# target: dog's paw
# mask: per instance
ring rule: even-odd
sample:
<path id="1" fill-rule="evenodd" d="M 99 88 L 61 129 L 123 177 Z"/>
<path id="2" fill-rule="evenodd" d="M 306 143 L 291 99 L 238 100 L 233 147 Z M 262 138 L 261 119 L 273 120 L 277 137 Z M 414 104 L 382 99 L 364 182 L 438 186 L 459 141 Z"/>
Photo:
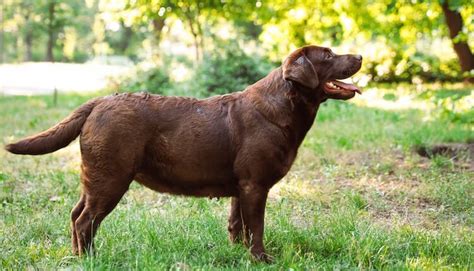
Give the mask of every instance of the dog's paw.
<path id="1" fill-rule="evenodd" d="M 236 244 L 237 243 L 241 243 L 243 240 L 243 232 L 242 225 L 240 221 L 236 221 L 233 223 L 229 222 L 228 231 L 229 235 L 229 239 L 232 243 Z"/>
<path id="2" fill-rule="evenodd" d="M 252 256 L 252 258 L 256 261 L 268 263 L 270 263 L 274 262 L 275 258 L 272 256 L 268 254 L 264 251 L 260 251 L 262 252 L 251 252 Z"/>
<path id="3" fill-rule="evenodd" d="M 242 237 L 242 233 L 240 232 L 238 233 L 229 233 L 229 238 L 230 242 L 234 244 L 241 243 L 242 243 L 243 239 Z"/>

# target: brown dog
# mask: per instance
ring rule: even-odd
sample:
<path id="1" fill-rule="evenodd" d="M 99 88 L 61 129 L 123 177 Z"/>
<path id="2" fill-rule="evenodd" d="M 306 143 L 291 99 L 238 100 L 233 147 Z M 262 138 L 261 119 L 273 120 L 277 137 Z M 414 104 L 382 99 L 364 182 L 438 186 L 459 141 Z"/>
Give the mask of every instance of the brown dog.
<path id="1" fill-rule="evenodd" d="M 156 191 L 188 196 L 223 197 L 232 197 L 228 229 L 233 242 L 242 236 L 255 259 L 269 260 L 263 246 L 264 214 L 268 190 L 288 172 L 295 158 L 299 146 L 314 120 L 320 104 L 329 98 L 338 99 L 350 99 L 359 91 L 357 87 L 337 81 L 351 76 L 360 69 L 362 61 L 361 55 L 336 55 L 328 48 L 308 46 L 297 50 L 287 57 L 282 66 L 272 71 L 269 75 L 240 92 L 201 100 L 189 98 L 171 97 L 143 94 L 123 94 L 94 99 L 81 106 L 59 124 L 39 134 L 6 146 L 11 153 L 38 155 L 53 152 L 66 146 L 79 135 L 82 158 L 81 176 L 82 188 L 81 198 L 72 211 L 72 246 L 75 253 L 81 254 L 91 248 L 94 235 L 100 223 L 115 207 L 134 180 Z"/>

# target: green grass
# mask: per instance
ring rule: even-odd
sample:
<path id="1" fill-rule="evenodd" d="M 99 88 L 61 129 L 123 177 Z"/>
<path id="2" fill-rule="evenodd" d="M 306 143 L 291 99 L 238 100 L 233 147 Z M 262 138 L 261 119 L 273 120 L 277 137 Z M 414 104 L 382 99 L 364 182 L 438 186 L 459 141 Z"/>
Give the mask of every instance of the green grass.
<path id="1" fill-rule="evenodd" d="M 471 121 L 452 121 L 448 118 L 425 119 L 425 113 L 414 109 L 393 111 L 356 106 L 350 103 L 331 101 L 321 107 L 317 120 L 300 149 L 297 161 L 290 172 L 271 192 L 267 206 L 265 240 L 268 252 L 276 258 L 270 265 L 252 261 L 243 245 L 231 245 L 227 238 L 226 225 L 229 200 L 187 198 L 159 194 L 134 184 L 116 209 L 103 223 L 96 238 L 96 255 L 79 258 L 70 253 L 69 213 L 79 196 L 79 156 L 77 140 L 72 146 L 46 156 L 14 156 L 0 149 L 0 257 L 2 269 L 96 269 L 100 270 L 131 269 L 182 269 L 270 269 L 295 270 L 334 269 L 473 269 L 474 234 L 474 176 L 469 157 L 454 160 L 445 157 L 423 158 L 413 152 L 414 145 L 446 142 L 470 142 L 474 139 Z M 0 97 L 0 142 L 4 144 L 49 127 L 64 117 L 74 108 L 91 97 L 70 94 L 61 96 L 56 107 L 50 97 Z M 389 95 L 390 102 L 398 100 Z M 438 100 L 444 95 L 435 94 Z"/>

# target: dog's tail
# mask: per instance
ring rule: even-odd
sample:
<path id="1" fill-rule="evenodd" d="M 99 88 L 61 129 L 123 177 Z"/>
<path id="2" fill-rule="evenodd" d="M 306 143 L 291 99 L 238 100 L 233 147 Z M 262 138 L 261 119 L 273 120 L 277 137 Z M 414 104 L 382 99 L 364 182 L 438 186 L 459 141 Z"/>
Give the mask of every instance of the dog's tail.
<path id="1" fill-rule="evenodd" d="M 79 135 L 86 120 L 92 111 L 94 107 L 102 101 L 102 98 L 96 98 L 82 105 L 67 117 L 59 123 L 45 131 L 33 136 L 26 138 L 15 143 L 9 144 L 5 146 L 5 149 L 10 152 L 16 154 L 20 154 L 39 155 L 53 152 L 66 146 L 71 142 Z"/>

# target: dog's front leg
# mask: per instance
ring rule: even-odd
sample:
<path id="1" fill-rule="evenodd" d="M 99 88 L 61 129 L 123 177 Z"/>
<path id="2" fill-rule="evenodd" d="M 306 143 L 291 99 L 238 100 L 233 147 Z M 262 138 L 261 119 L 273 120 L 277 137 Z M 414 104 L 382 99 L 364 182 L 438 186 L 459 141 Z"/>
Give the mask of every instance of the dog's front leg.
<path id="1" fill-rule="evenodd" d="M 250 248 L 250 252 L 255 259 L 270 262 L 270 257 L 265 251 L 263 243 L 264 225 L 264 218 L 265 208 L 268 191 L 267 189 L 251 182 L 252 181 L 243 181 L 241 184 L 241 188 L 239 198 L 241 213 L 243 219 L 244 235 L 244 241 Z"/>

